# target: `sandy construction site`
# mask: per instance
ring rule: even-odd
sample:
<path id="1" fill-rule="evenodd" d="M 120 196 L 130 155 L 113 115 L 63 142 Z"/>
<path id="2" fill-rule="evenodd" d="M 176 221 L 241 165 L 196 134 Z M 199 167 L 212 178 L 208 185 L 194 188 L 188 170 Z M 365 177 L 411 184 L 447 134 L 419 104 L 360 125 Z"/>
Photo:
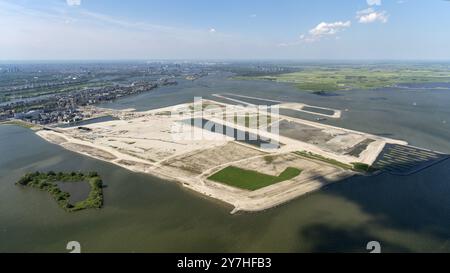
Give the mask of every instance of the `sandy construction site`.
<path id="1" fill-rule="evenodd" d="M 308 158 L 294 152 L 305 151 L 319 155 L 324 158 L 350 164 L 356 162 L 372 165 L 386 143 L 399 144 L 407 143 L 390 139 L 277 114 L 271 114 L 265 125 L 249 122 L 248 117 L 267 116 L 266 112 L 262 113 L 254 108 L 248 109 L 242 106 L 230 105 L 210 100 L 204 100 L 201 109 L 192 104 L 185 104 L 143 112 L 136 112 L 128 109 L 123 111 L 97 108 L 95 112 L 113 115 L 120 119 L 111 121 L 90 124 L 80 127 L 59 128 L 53 127 L 38 131 L 37 134 L 48 141 L 75 152 L 113 163 L 135 172 L 142 172 L 178 182 L 185 187 L 210 197 L 226 202 L 234 207 L 232 212 L 243 211 L 259 211 L 273 207 L 320 188 L 330 183 L 342 180 L 358 173 L 352 170 L 340 167 L 327 161 Z M 267 175 L 278 176 L 287 168 L 295 168 L 301 170 L 300 174 L 292 178 L 252 191 L 209 180 L 210 176 L 229 166 L 233 166 Z M 225 129 L 232 129 L 236 132 L 246 132 L 252 136 L 276 142 L 277 147 L 268 149 L 254 144 L 259 142 L 242 140 L 221 131 L 192 124 L 198 118 L 211 122 L 217 127 L 222 124 Z M 220 114 L 220 110 L 226 109 L 227 118 Z M 236 124 L 237 119 L 244 121 Z"/>

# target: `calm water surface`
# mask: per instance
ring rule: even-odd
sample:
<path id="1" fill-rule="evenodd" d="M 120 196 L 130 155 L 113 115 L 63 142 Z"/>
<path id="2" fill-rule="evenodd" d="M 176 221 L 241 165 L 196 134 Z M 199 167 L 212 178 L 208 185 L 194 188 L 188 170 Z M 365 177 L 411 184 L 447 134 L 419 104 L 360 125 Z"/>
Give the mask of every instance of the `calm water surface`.
<path id="1" fill-rule="evenodd" d="M 91 188 L 89 183 L 85 181 L 75 181 L 71 182 L 56 182 L 58 186 L 61 191 L 66 192 L 70 194 L 69 202 L 73 205 L 88 198 Z"/>

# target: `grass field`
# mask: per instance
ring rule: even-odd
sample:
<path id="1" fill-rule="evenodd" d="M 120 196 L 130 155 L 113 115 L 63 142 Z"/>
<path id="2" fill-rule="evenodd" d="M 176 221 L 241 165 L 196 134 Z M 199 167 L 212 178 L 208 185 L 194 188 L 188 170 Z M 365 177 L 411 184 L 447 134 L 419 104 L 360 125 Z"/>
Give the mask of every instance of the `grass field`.
<path id="1" fill-rule="evenodd" d="M 230 166 L 223 169 L 208 177 L 208 179 L 225 184 L 235 187 L 253 191 L 270 185 L 291 179 L 297 176 L 301 173 L 300 169 L 289 167 L 284 170 L 279 176 L 274 176 L 265 174 L 250 170 L 247 170 L 232 166 Z"/>
<path id="2" fill-rule="evenodd" d="M 301 156 L 304 157 L 311 159 L 317 160 L 331 164 L 343 169 L 353 169 L 353 166 L 336 160 L 324 157 L 320 155 L 309 152 L 303 151 L 298 151 L 293 153 Z"/>
<path id="3" fill-rule="evenodd" d="M 346 66 L 332 66 L 324 67 L 320 66 L 311 67 L 307 67 L 300 71 L 296 72 L 277 75 L 250 77 L 238 77 L 241 79 L 251 79 L 268 80 L 295 84 L 300 90 L 311 91 L 332 91 L 358 89 L 374 89 L 394 86 L 399 84 L 412 83 L 420 83 L 441 82 L 446 83 L 450 82 L 450 71 L 447 67 L 435 66 L 409 66 L 403 65 L 381 66 L 374 65 L 356 66 Z"/>
<path id="4" fill-rule="evenodd" d="M 354 162 L 350 164 L 348 164 L 332 159 L 324 157 L 320 155 L 305 151 L 298 151 L 293 153 L 310 159 L 318 160 L 335 166 L 343 169 L 356 171 L 359 172 L 368 172 L 368 173 L 376 171 L 377 169 L 367 164 L 358 162 Z"/>

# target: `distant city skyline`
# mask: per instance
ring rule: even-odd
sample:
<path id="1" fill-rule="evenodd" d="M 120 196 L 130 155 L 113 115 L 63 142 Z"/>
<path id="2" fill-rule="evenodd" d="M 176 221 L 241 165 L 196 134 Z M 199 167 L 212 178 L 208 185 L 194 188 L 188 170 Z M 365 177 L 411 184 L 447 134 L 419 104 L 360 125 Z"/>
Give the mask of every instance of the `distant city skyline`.
<path id="1" fill-rule="evenodd" d="M 250 60 L 254 59 L 317 60 L 450 60 L 450 1 L 440 0 L 355 0 L 341 1 L 325 0 L 311 1 L 289 0 L 276 1 L 256 0 L 240 1 L 236 0 L 218 1 L 194 0 L 190 1 L 174 0 L 166 1 L 70 0 L 16 1 L 0 0 L 0 60 L 130 60 L 185 59 L 189 60 L 212 59 Z"/>

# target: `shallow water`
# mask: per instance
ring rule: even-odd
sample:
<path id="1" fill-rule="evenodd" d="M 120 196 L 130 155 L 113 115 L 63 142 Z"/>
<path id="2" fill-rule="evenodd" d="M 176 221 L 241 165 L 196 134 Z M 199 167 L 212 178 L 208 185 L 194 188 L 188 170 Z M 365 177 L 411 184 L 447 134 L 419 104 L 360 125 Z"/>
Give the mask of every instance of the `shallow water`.
<path id="1" fill-rule="evenodd" d="M 73 205 L 77 203 L 78 202 L 85 200 L 88 196 L 91 189 L 90 184 L 84 181 L 77 181 L 75 182 L 57 182 L 58 186 L 61 191 L 66 192 L 70 194 L 69 203 Z"/>

